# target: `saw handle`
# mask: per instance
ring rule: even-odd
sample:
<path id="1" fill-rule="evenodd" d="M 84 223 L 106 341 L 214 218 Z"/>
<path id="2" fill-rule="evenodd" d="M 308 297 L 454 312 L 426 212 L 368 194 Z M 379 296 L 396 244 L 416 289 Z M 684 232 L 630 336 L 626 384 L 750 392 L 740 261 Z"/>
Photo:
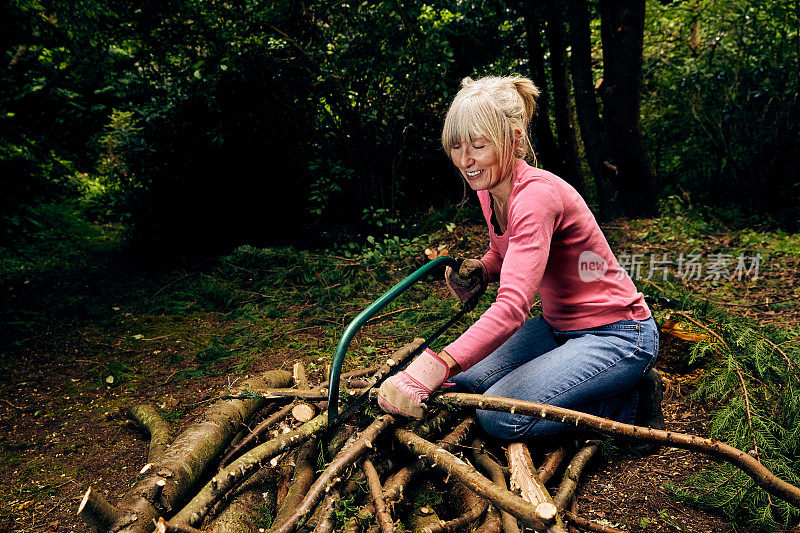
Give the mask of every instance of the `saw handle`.
<path id="1" fill-rule="evenodd" d="M 360 328 L 369 320 L 411 286 L 431 272 L 441 267 L 449 266 L 457 271 L 461 262 L 449 256 L 441 256 L 429 262 L 399 282 L 362 311 L 357 317 L 350 322 L 338 344 L 333 357 L 329 379 L 328 402 L 328 424 L 332 424 L 338 412 L 340 376 L 346 351 L 352 339 Z"/>

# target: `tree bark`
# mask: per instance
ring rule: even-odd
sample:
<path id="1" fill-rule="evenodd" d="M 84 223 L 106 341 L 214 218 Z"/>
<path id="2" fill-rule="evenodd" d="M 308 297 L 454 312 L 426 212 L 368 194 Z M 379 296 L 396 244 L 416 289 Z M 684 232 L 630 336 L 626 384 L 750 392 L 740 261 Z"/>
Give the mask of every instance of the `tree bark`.
<path id="1" fill-rule="evenodd" d="M 486 473 L 492 481 L 503 489 L 507 489 L 505 474 L 501 465 L 494 460 L 485 450 L 483 442 L 479 439 L 474 439 L 472 443 L 472 452 L 476 465 Z M 520 533 L 516 519 L 509 513 L 504 510 L 500 512 L 500 516 L 504 533 Z"/>
<path id="2" fill-rule="evenodd" d="M 275 516 L 274 523 L 279 524 L 283 523 L 293 513 L 304 497 L 315 480 L 316 468 L 316 462 L 317 440 L 312 438 L 303 444 L 297 451 L 293 476 L 287 494 Z"/>
<path id="3" fill-rule="evenodd" d="M 570 59 L 571 75 L 579 127 L 586 157 L 595 182 L 599 211 L 598 218 L 605 221 L 612 219 L 615 213 L 613 183 L 616 179 L 616 169 L 609 163 L 610 153 L 600 116 L 598 101 L 594 85 L 591 51 L 591 36 L 590 21 L 587 0 L 569 0 L 567 6 L 568 28 L 568 40 L 571 50 Z"/>
<path id="4" fill-rule="evenodd" d="M 456 485 L 463 493 L 461 497 L 463 510 L 463 514 L 449 521 L 439 520 L 439 522 L 428 525 L 423 529 L 423 533 L 440 533 L 470 531 L 469 525 L 480 518 L 489 506 L 489 502 L 485 499 L 481 498 L 472 491 L 460 485 Z"/>
<path id="5" fill-rule="evenodd" d="M 571 100 L 563 19 L 563 8 L 558 2 L 545 2 L 540 10 L 546 18 L 545 34 L 549 45 L 555 121 L 558 141 L 558 150 L 562 172 L 561 177 L 569 183 L 584 197 L 585 192 L 578 151 L 578 147 L 575 129 L 573 121 L 573 110 Z"/>
<path id="6" fill-rule="evenodd" d="M 522 497 L 537 509 L 540 514 L 549 513 L 545 516 L 552 516 L 555 522 L 547 529 L 547 533 L 566 533 L 562 520 L 558 515 L 552 498 L 543 483 L 539 480 L 537 472 L 527 447 L 523 442 L 512 442 L 507 449 L 508 463 L 511 474 L 510 479 L 512 489 L 519 488 Z"/>
<path id="7" fill-rule="evenodd" d="M 597 443 L 591 442 L 587 442 L 573 458 L 568 465 L 564 474 L 558 491 L 554 499 L 554 503 L 559 509 L 566 510 L 568 505 L 575 495 L 579 480 L 583 470 L 599 449 Z"/>
<path id="8" fill-rule="evenodd" d="M 176 523 L 184 523 L 194 526 L 200 523 L 211 507 L 228 492 L 245 481 L 267 461 L 285 451 L 299 445 L 327 426 L 327 412 L 323 412 L 311 421 L 288 433 L 283 434 L 254 448 L 236 460 L 210 480 L 184 508 L 173 517 L 172 521 Z"/>
<path id="9" fill-rule="evenodd" d="M 566 456 L 566 451 L 564 446 L 560 446 L 560 447 L 548 454 L 547 455 L 544 461 L 538 470 L 539 480 L 545 485 L 559 467 Z"/>
<path id="10" fill-rule="evenodd" d="M 368 458 L 363 461 L 363 469 L 367 480 L 375 511 L 382 533 L 394 533 L 394 522 L 386 506 L 385 494 L 382 487 L 378 473 L 371 460 Z"/>
<path id="11" fill-rule="evenodd" d="M 520 11 L 524 17 L 530 74 L 535 85 L 543 91 L 538 99 L 537 113 L 533 120 L 534 137 L 533 142 L 535 154 L 542 167 L 561 176 L 564 170 L 560 163 L 559 150 L 550 126 L 548 85 L 545 66 L 544 51 L 542 44 L 541 28 L 533 0 L 522 0 L 520 4 Z"/>
<path id="12" fill-rule="evenodd" d="M 340 452 L 317 479 L 295 511 L 286 521 L 271 530 L 275 533 L 289 533 L 294 531 L 304 522 L 320 501 L 341 472 L 358 459 L 367 449 L 372 447 L 374 440 L 386 429 L 395 422 L 391 415 L 384 415 L 377 419 L 361 434 L 357 440 Z M 322 416 L 327 416 L 325 412 Z"/>
<path id="13" fill-rule="evenodd" d="M 155 407 L 149 403 L 132 407 L 128 413 L 128 416 L 149 433 L 150 439 L 148 451 L 148 463 L 154 463 L 158 461 L 173 439 L 172 431 L 169 425 L 160 415 Z"/>
<path id="14" fill-rule="evenodd" d="M 625 214 L 632 217 L 644 217 L 656 214 L 655 174 L 651 163 L 645 151 L 641 130 L 640 117 L 641 85 L 643 53 L 643 35 L 645 11 L 645 0 L 600 0 L 601 32 L 604 61 L 604 77 L 602 95 L 604 103 L 604 120 L 610 146 L 614 159 L 612 163 L 618 170 L 615 184 L 620 196 Z"/>

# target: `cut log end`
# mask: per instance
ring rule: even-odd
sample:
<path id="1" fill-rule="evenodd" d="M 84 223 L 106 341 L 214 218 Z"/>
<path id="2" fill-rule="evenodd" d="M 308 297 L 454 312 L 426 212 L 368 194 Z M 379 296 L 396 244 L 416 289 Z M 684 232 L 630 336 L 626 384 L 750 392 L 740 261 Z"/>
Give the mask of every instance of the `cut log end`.
<path id="1" fill-rule="evenodd" d="M 301 423 L 305 423 L 313 419 L 316 413 L 314 408 L 311 404 L 303 403 L 299 403 L 293 407 L 291 412 L 294 419 Z"/>
<path id="2" fill-rule="evenodd" d="M 535 509 L 536 513 L 543 522 L 550 523 L 554 521 L 557 514 L 557 509 L 555 505 L 551 503 L 547 502 L 542 502 L 537 505 Z"/>

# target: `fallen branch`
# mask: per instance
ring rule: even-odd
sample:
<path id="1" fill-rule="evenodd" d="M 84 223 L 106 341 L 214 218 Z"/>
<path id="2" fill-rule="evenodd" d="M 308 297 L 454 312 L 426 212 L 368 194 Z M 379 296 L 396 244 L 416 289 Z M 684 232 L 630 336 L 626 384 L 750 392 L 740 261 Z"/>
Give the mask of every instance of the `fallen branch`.
<path id="1" fill-rule="evenodd" d="M 151 533 L 153 520 L 171 511 L 172 507 L 184 498 L 187 492 L 200 477 L 208 466 L 225 447 L 242 424 L 265 403 L 260 399 L 218 401 L 208 408 L 197 422 L 191 426 L 174 440 L 157 461 L 119 503 L 119 520 L 107 528 L 116 532 Z M 273 371 L 265 373 L 261 378 L 252 378 L 247 382 L 249 386 L 258 387 L 280 386 L 289 383 L 291 376 L 288 372 Z M 152 494 L 155 485 L 165 480 L 158 506 L 144 496 Z M 96 518 L 83 506 L 78 513 L 92 528 L 97 526 L 90 522 Z"/>
<path id="2" fill-rule="evenodd" d="M 158 461 L 173 439 L 172 431 L 169 425 L 161 416 L 153 404 L 142 404 L 132 408 L 127 412 L 127 416 L 148 432 L 150 439 L 147 463 L 154 463 Z"/>
<path id="3" fill-rule="evenodd" d="M 215 517 L 207 529 L 210 533 L 239 533 L 245 531 L 257 531 L 259 523 L 263 508 L 274 509 L 277 492 L 277 488 L 275 484 L 275 473 L 273 469 L 262 468 L 245 482 L 222 498 L 208 514 Z"/>
<path id="4" fill-rule="evenodd" d="M 270 530 L 276 533 L 289 533 L 295 531 L 298 526 L 302 524 L 323 497 L 325 493 L 336 480 L 335 478 L 360 457 L 367 449 L 372 447 L 375 439 L 395 421 L 391 415 L 383 415 L 375 420 L 351 445 L 344 448 L 331 462 L 311 487 L 306 496 L 292 515 L 285 522 Z"/>
<path id="5" fill-rule="evenodd" d="M 153 520 L 156 533 L 202 533 L 200 530 L 186 525 L 176 524 L 166 521 L 162 517 L 157 520 Z"/>
<path id="6" fill-rule="evenodd" d="M 101 496 L 94 491 L 89 486 L 79 506 L 77 514 L 97 533 L 102 533 L 108 531 L 115 525 L 124 521 L 125 514 L 116 507 L 110 504 Z M 135 519 L 135 516 L 128 519 Z"/>
<path id="7" fill-rule="evenodd" d="M 294 472 L 287 494 L 275 516 L 274 523 L 280 524 L 286 520 L 291 515 L 302 500 L 309 488 L 313 484 L 316 471 L 316 466 L 315 462 L 316 458 L 317 444 L 316 439 L 312 438 L 300 446 L 296 455 Z"/>
<path id="8" fill-rule="evenodd" d="M 259 439 L 267 432 L 270 427 L 291 413 L 294 404 L 289 403 L 261 422 L 246 436 L 235 446 L 224 455 L 220 462 L 220 467 L 224 467 L 229 464 L 231 460 L 239 456 L 246 450 L 252 448 Z"/>
<path id="9" fill-rule="evenodd" d="M 444 393 L 432 397 L 428 403 L 507 412 L 542 418 L 589 429 L 612 436 L 657 443 L 667 443 L 675 447 L 697 451 L 732 463 L 753 478 L 755 482 L 767 492 L 800 508 L 800 489 L 776 476 L 749 454 L 717 440 L 698 436 L 630 425 L 559 407 L 532 402 L 475 394 L 453 393 Z"/>
<path id="10" fill-rule="evenodd" d="M 425 464 L 420 458 L 411 465 L 407 465 L 396 472 L 387 482 L 384 490 L 386 494 L 387 502 L 394 503 L 398 502 L 402 500 L 405 487 L 409 484 L 411 480 L 425 469 Z M 449 450 L 456 445 L 465 440 L 475 423 L 474 417 L 468 417 L 463 420 L 444 438 L 437 443 L 442 449 Z M 436 422 L 432 421 L 425 424 L 421 424 L 412 430 L 416 434 L 422 436 L 432 432 Z M 441 419 L 448 418 L 452 415 L 444 409 L 436 418 Z"/>
<path id="11" fill-rule="evenodd" d="M 483 442 L 479 439 L 474 439 L 472 443 L 472 454 L 476 464 L 487 474 L 492 481 L 503 489 L 507 489 L 505 474 L 502 466 L 498 463 L 487 453 Z M 501 510 L 500 515 L 504 533 L 520 533 L 516 518 L 505 510 Z"/>
<path id="12" fill-rule="evenodd" d="M 595 442 L 587 442 L 575 455 L 568 465 L 565 471 L 558 491 L 554 499 L 555 505 L 560 509 L 564 510 L 570 502 L 574 496 L 583 470 L 592 458 L 598 451 L 600 446 Z"/>
<path id="13" fill-rule="evenodd" d="M 382 533 L 394 533 L 394 522 L 386 507 L 385 496 L 377 470 L 371 460 L 368 458 L 363 461 L 363 468 L 367 481 L 372 500 Z"/>
<path id="14" fill-rule="evenodd" d="M 320 507 L 320 519 L 313 530 L 313 533 L 332 533 L 335 526 L 335 516 L 336 506 L 341 498 L 340 493 L 336 488 L 329 491 Z"/>
<path id="15" fill-rule="evenodd" d="M 519 488 L 522 498 L 532 504 L 539 515 L 548 519 L 552 518 L 554 522 L 548 529 L 548 533 L 567 533 L 551 497 L 544 484 L 540 481 L 528 449 L 524 443 L 514 442 L 507 447 L 507 454 L 510 473 L 511 489 Z"/>
<path id="16" fill-rule="evenodd" d="M 407 430 L 398 429 L 394 432 L 396 439 L 413 453 L 425 456 L 432 464 L 445 470 L 455 477 L 463 484 L 478 494 L 506 510 L 532 527 L 537 531 L 546 531 L 547 524 L 538 516 L 528 502 L 493 483 L 478 472 L 474 468 L 452 454 Z"/>
<path id="17" fill-rule="evenodd" d="M 442 521 L 426 526 L 423 530 L 424 533 L 438 533 L 468 531 L 470 524 L 480 518 L 489 506 L 489 502 L 485 499 L 481 498 L 476 494 L 470 490 L 462 487 L 462 491 L 465 493 L 463 497 L 466 510 L 462 515 L 454 519 L 447 521 Z"/>
<path id="18" fill-rule="evenodd" d="M 564 514 L 565 519 L 576 526 L 582 529 L 602 533 L 625 533 L 624 531 L 610 526 L 606 526 L 580 517 L 569 511 L 565 511 Z"/>
<path id="19" fill-rule="evenodd" d="M 490 504 L 487 509 L 483 522 L 475 529 L 473 533 L 502 533 L 503 523 L 500 513 L 495 506 Z"/>
<path id="20" fill-rule="evenodd" d="M 544 461 L 538 470 L 539 479 L 542 484 L 546 484 L 564 460 L 566 456 L 566 447 L 561 446 L 547 455 Z"/>
<path id="21" fill-rule="evenodd" d="M 327 426 L 327 411 L 291 432 L 282 434 L 277 437 L 254 448 L 233 462 L 211 479 L 183 509 L 173 517 L 172 522 L 197 526 L 207 514 L 210 508 L 226 493 L 249 478 L 254 472 L 271 459 L 279 454 L 304 442 Z"/>

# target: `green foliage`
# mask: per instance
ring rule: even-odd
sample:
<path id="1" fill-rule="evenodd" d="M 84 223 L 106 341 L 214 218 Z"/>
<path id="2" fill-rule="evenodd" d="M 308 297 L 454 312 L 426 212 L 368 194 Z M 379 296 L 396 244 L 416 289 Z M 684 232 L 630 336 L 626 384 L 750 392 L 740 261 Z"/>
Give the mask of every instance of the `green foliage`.
<path id="1" fill-rule="evenodd" d="M 800 22 L 795 3 L 789 0 L 758 2 L 747 0 L 702 0 L 697 2 L 648 3 L 649 36 L 645 40 L 647 94 L 644 99 L 643 124 L 667 194 L 690 194 L 695 202 L 715 206 L 717 214 L 739 222 L 749 217 L 774 225 L 797 229 L 800 199 L 799 160 L 800 75 L 796 67 L 800 54 L 798 46 Z"/>
<path id="2" fill-rule="evenodd" d="M 776 475 L 795 485 L 800 485 L 800 401 L 798 395 L 800 352 L 796 330 L 782 331 L 759 327 L 744 319 L 727 313 L 705 301 L 697 301 L 685 293 L 678 291 L 667 296 L 680 302 L 681 309 L 692 312 L 693 318 L 714 332 L 707 341 L 693 344 L 690 363 L 700 363 L 707 369 L 695 395 L 713 409 L 713 420 L 708 432 L 710 436 L 753 454 Z M 723 462 L 698 473 L 683 485 L 673 489 L 677 495 L 697 505 L 720 512 L 738 524 L 748 523 L 754 530 L 767 532 L 785 529 L 800 517 L 800 510 L 779 499 L 771 497 L 748 476 L 732 465 Z"/>

